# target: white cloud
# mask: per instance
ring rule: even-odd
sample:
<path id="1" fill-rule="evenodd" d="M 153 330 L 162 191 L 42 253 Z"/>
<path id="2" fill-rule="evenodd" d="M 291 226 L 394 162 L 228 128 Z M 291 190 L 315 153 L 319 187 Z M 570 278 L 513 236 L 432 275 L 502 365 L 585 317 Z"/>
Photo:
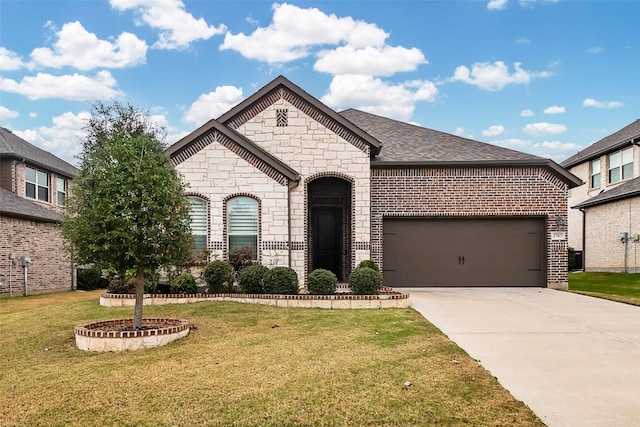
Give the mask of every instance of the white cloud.
<path id="1" fill-rule="evenodd" d="M 618 108 L 623 106 L 623 103 L 618 101 L 599 101 L 591 98 L 587 98 L 582 103 L 583 107 L 607 108 Z"/>
<path id="2" fill-rule="evenodd" d="M 199 40 L 206 40 L 215 35 L 224 33 L 227 29 L 223 24 L 217 27 L 210 25 L 202 18 L 197 19 L 185 10 L 185 4 L 180 0 L 110 0 L 110 5 L 120 11 L 134 9 L 141 18 L 135 22 L 139 25 L 146 24 L 152 28 L 160 31 L 159 40 L 151 47 L 168 50 L 187 48 L 192 42 Z"/>
<path id="3" fill-rule="evenodd" d="M 108 99 L 121 95 L 120 91 L 116 90 L 117 82 L 108 71 L 100 71 L 93 77 L 77 74 L 58 76 L 39 72 L 36 76 L 26 76 L 20 82 L 10 79 L 0 77 L 0 91 L 15 93 L 25 96 L 32 100 L 50 98 L 55 98 L 78 101 L 91 101 L 101 99 Z"/>
<path id="4" fill-rule="evenodd" d="M 545 122 L 536 123 L 528 124 L 522 129 L 524 133 L 530 136 L 542 136 L 560 134 L 566 132 L 567 129 L 565 125 Z"/>
<path id="5" fill-rule="evenodd" d="M 529 44 L 532 42 L 528 39 L 523 37 L 524 38 L 520 38 L 515 41 L 516 44 Z"/>
<path id="6" fill-rule="evenodd" d="M 511 149 L 529 153 L 545 158 L 549 158 L 557 162 L 560 162 L 572 155 L 582 148 L 576 144 L 572 143 L 566 143 L 559 141 L 545 141 L 541 143 L 534 143 L 529 139 L 511 138 L 509 139 L 491 141 L 491 144 Z"/>
<path id="7" fill-rule="evenodd" d="M 82 140 L 86 134 L 84 128 L 90 116 L 90 112 L 81 112 L 77 114 L 71 112 L 67 112 L 52 119 L 53 125 L 50 127 L 40 127 L 36 129 L 29 129 L 22 131 L 14 131 L 15 134 L 33 144 L 62 158 L 68 162 L 73 164 L 77 163 L 75 158 L 80 152 L 82 148 Z"/>
<path id="8" fill-rule="evenodd" d="M 457 127 L 454 131 L 453 133 L 454 135 L 470 139 L 473 139 L 475 135 L 471 134 L 465 134 L 465 128 L 463 127 Z"/>
<path id="9" fill-rule="evenodd" d="M 586 50 L 586 52 L 590 54 L 597 54 L 603 52 L 605 49 L 601 47 L 593 47 Z"/>
<path id="10" fill-rule="evenodd" d="M 555 114 L 561 114 L 566 112 L 566 108 L 563 106 L 559 106 L 553 105 L 543 110 L 544 114 L 552 115 Z"/>
<path id="11" fill-rule="evenodd" d="M 503 10 L 506 6 L 508 0 L 490 0 L 487 5 L 487 9 L 492 10 Z"/>
<path id="12" fill-rule="evenodd" d="M 500 125 L 492 125 L 487 129 L 482 131 L 482 135 L 490 137 L 497 136 L 503 133 L 505 129 L 504 126 Z"/>
<path id="13" fill-rule="evenodd" d="M 316 8 L 304 9 L 293 5 L 276 3 L 272 6 L 274 11 L 272 21 L 268 27 L 257 28 L 252 34 L 248 35 L 241 33 L 235 35 L 228 32 L 220 49 L 224 50 L 228 49 L 237 51 L 247 58 L 273 63 L 281 63 L 303 58 L 311 54 L 311 47 L 315 46 L 345 44 L 357 49 L 369 46 L 383 46 L 388 34 L 374 24 L 367 23 L 363 21 L 357 21 L 350 17 L 340 18 L 333 14 L 328 15 Z"/>
<path id="14" fill-rule="evenodd" d="M 529 109 L 524 109 L 526 110 L 522 110 L 520 114 L 521 117 L 530 117 L 535 116 L 535 115 L 534 111 Z"/>
<path id="15" fill-rule="evenodd" d="M 318 59 L 314 66 L 314 70 L 335 75 L 346 74 L 362 74 L 378 76 L 388 76 L 400 71 L 414 71 L 420 65 L 428 62 L 421 51 L 416 48 L 393 47 L 386 45 L 384 46 L 369 46 L 359 49 L 352 46 L 342 46 L 332 50 L 323 51 L 318 54 Z"/>
<path id="16" fill-rule="evenodd" d="M 66 66 L 71 66 L 80 70 L 89 70 L 101 67 L 116 68 L 121 68 L 145 63 L 147 48 L 146 43 L 130 33 L 124 32 L 112 43 L 105 40 L 101 40 L 94 34 L 87 31 L 79 21 L 64 24 L 61 30 L 55 34 L 58 38 L 51 49 L 45 47 L 34 49 L 31 54 L 32 61 L 39 65 L 54 68 L 60 68 Z"/>
<path id="17" fill-rule="evenodd" d="M 416 101 L 434 101 L 438 92 L 437 88 L 432 82 L 419 80 L 410 81 L 403 84 L 392 84 L 370 76 L 356 75 L 343 75 L 334 77 L 329 88 L 329 92 L 319 100 L 332 107 L 339 109 L 350 107 L 391 118 L 406 121 L 412 117 Z"/>
<path id="18" fill-rule="evenodd" d="M 35 112 L 30 112 L 29 115 L 30 118 L 37 118 L 38 116 L 39 115 Z"/>
<path id="19" fill-rule="evenodd" d="M 14 71 L 23 68 L 28 67 L 28 64 L 23 61 L 16 53 L 5 48 L 0 45 L 0 71 Z"/>
<path id="20" fill-rule="evenodd" d="M 16 118 L 20 116 L 20 113 L 16 111 L 11 110 L 8 108 L 1 105 L 0 106 L 0 120 L 6 120 Z"/>
<path id="21" fill-rule="evenodd" d="M 243 89 L 232 86 L 219 86 L 215 91 L 200 95 L 198 99 L 194 102 L 185 113 L 183 117 L 183 121 L 194 123 L 199 126 L 210 120 L 218 117 L 243 100 Z"/>
<path id="22" fill-rule="evenodd" d="M 531 152 L 530 148 L 531 148 L 532 144 L 530 140 L 515 138 L 508 138 L 510 139 L 496 140 L 490 142 L 490 143 L 498 146 L 515 150 L 522 151 L 527 151 Z"/>
<path id="23" fill-rule="evenodd" d="M 458 66 L 455 71 L 451 81 L 459 81 L 479 87 L 479 88 L 491 91 L 499 91 L 509 84 L 528 84 L 533 78 L 544 78 L 548 77 L 552 74 L 548 71 L 540 72 L 529 72 L 523 69 L 520 62 L 514 63 L 514 73 L 510 73 L 507 65 L 502 61 L 497 61 L 493 64 L 487 63 L 477 63 L 473 64 L 471 70 L 465 66 Z"/>

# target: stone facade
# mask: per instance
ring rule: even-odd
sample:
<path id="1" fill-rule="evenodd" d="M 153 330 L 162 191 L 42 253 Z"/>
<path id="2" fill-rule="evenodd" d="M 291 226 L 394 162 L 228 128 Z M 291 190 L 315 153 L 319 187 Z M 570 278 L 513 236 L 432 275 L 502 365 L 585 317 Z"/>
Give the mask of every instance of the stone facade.
<path id="1" fill-rule="evenodd" d="M 383 259 L 382 255 L 383 219 L 387 217 L 509 217 L 515 216 L 546 218 L 547 230 L 547 256 L 546 275 L 548 288 L 567 288 L 567 244 L 566 237 L 560 240 L 552 239 L 551 234 L 558 231 L 555 218 L 560 217 L 566 223 L 566 198 L 567 184 L 542 168 L 451 168 L 381 169 L 375 168 L 372 173 L 372 258 L 381 266 Z"/>

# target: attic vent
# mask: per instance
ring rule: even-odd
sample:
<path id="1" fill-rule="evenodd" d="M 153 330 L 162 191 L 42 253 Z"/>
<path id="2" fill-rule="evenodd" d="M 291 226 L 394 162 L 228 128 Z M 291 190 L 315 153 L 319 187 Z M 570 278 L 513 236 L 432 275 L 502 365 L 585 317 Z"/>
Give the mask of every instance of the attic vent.
<path id="1" fill-rule="evenodd" d="M 288 126 L 288 110 L 286 109 L 280 109 L 276 110 L 276 123 L 278 127 L 281 127 Z"/>

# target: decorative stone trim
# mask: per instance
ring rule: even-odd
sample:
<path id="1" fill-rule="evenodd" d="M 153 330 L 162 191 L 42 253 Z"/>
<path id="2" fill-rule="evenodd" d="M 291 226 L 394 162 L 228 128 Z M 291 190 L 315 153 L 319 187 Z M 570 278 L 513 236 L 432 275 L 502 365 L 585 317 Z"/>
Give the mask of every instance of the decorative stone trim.
<path id="1" fill-rule="evenodd" d="M 101 330 L 106 327 L 120 327 L 132 324 L 133 319 L 121 319 L 98 321 L 76 326 L 74 330 L 76 338 L 76 344 L 79 349 L 86 351 L 114 351 L 135 350 L 162 346 L 185 336 L 189 333 L 189 321 L 181 319 L 149 318 L 143 320 L 143 324 L 158 326 L 151 329 L 124 331 L 115 331 Z M 133 301 L 135 304 L 135 295 Z"/>
<path id="2" fill-rule="evenodd" d="M 227 301 L 259 304 L 283 307 L 343 309 L 380 308 L 406 308 L 410 306 L 408 294 L 395 291 L 389 288 L 384 288 L 378 295 L 353 295 L 349 294 L 317 295 L 302 294 L 294 295 L 258 294 L 237 294 L 233 293 L 221 294 L 192 294 L 188 295 L 178 294 L 144 294 L 143 305 L 156 305 L 192 303 L 208 301 Z M 107 307 L 133 306 L 135 302 L 135 295 L 129 294 L 117 294 L 103 293 L 100 298 L 100 305 Z"/>

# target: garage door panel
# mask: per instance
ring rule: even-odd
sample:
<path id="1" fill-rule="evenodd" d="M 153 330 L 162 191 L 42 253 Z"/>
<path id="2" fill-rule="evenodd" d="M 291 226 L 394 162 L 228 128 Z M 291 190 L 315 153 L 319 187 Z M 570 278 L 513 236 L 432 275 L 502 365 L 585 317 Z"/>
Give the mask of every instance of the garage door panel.
<path id="1" fill-rule="evenodd" d="M 385 283 L 391 286 L 543 286 L 544 280 L 543 260 L 544 220 L 538 218 L 510 219 L 463 219 L 459 220 L 427 219 L 385 219 L 383 225 L 384 238 L 383 247 L 383 262 Z"/>

